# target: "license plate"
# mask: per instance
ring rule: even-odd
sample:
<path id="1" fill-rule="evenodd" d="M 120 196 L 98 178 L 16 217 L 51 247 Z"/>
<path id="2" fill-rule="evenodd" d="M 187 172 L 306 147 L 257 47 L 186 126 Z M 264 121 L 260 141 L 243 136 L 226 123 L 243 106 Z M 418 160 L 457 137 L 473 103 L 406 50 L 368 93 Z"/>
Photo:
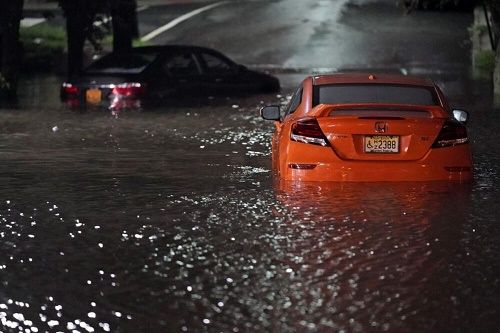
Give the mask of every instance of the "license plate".
<path id="1" fill-rule="evenodd" d="M 102 93 L 100 89 L 88 89 L 86 92 L 86 101 L 91 104 L 99 104 L 101 101 L 102 97 Z"/>
<path id="2" fill-rule="evenodd" d="M 365 153 L 399 153 L 399 140 L 400 140 L 399 136 L 365 136 L 364 141 L 364 149 Z"/>

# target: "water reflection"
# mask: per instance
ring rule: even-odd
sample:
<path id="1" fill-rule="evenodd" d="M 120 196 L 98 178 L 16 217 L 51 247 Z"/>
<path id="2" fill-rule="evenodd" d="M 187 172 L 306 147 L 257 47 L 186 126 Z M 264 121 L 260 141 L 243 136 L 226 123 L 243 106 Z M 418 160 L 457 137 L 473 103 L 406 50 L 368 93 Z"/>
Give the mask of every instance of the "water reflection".
<path id="1" fill-rule="evenodd" d="M 419 319 L 420 314 L 437 312 L 453 317 L 453 313 L 441 307 L 460 291 L 448 287 L 454 284 L 455 278 L 450 269 L 456 263 L 456 256 L 459 251 L 466 213 L 471 203 L 470 187 L 462 184 L 444 183 L 346 184 L 277 182 L 275 186 L 277 199 L 283 205 L 287 223 L 282 229 L 283 236 L 290 240 L 286 260 L 298 278 L 289 289 L 294 290 L 291 303 L 300 304 L 318 318 L 314 322 L 323 324 L 322 328 L 330 327 L 336 330 L 358 331 L 375 330 L 406 331 L 424 327 L 436 329 L 442 323 L 437 316 L 428 316 L 425 325 Z M 323 309 L 328 309 L 326 317 Z"/>

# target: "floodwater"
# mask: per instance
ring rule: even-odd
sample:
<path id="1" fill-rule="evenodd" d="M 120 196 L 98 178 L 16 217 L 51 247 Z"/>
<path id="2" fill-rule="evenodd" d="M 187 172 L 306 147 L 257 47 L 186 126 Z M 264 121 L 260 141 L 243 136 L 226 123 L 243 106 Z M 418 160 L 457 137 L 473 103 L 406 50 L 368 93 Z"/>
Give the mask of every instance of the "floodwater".
<path id="1" fill-rule="evenodd" d="M 471 81 L 445 85 L 453 100 L 471 112 L 470 130 L 475 160 L 475 180 L 470 184 L 444 183 L 371 183 L 367 184 L 279 183 L 270 171 L 270 138 L 273 125 L 258 118 L 258 110 L 263 104 L 285 102 L 287 97 L 271 95 L 225 100 L 219 105 L 200 108 L 162 108 L 157 110 L 121 112 L 118 116 L 102 110 L 73 111 L 63 108 L 49 88 L 57 79 L 49 78 L 35 83 L 23 93 L 24 103 L 20 108 L 0 110 L 0 332 L 473 332 L 496 332 L 500 326 L 500 253 L 499 201 L 500 161 L 498 148 L 500 112 L 489 104 L 488 85 Z"/>

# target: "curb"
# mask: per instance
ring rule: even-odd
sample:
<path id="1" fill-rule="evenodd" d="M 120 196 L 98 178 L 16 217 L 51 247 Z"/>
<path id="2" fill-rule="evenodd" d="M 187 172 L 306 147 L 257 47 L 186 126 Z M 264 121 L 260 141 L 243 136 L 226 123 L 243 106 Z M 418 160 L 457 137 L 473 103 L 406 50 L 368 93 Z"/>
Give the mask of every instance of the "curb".
<path id="1" fill-rule="evenodd" d="M 137 0 L 137 7 L 148 6 L 156 6 L 167 5 L 182 4 L 203 3 L 216 2 L 213 0 Z M 47 10 L 59 10 L 60 8 L 57 2 L 53 1 L 33 0 L 25 0 L 23 10 L 38 10 L 42 11 Z"/>

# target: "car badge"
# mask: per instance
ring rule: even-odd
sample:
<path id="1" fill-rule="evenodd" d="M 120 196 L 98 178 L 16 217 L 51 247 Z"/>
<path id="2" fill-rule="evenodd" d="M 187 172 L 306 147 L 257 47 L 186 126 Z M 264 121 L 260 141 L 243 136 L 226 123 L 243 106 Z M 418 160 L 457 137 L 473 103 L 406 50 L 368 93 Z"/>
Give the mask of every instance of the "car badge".
<path id="1" fill-rule="evenodd" d="M 376 122 L 375 125 L 375 131 L 378 133 L 386 133 L 388 130 L 388 124 L 385 122 Z"/>

